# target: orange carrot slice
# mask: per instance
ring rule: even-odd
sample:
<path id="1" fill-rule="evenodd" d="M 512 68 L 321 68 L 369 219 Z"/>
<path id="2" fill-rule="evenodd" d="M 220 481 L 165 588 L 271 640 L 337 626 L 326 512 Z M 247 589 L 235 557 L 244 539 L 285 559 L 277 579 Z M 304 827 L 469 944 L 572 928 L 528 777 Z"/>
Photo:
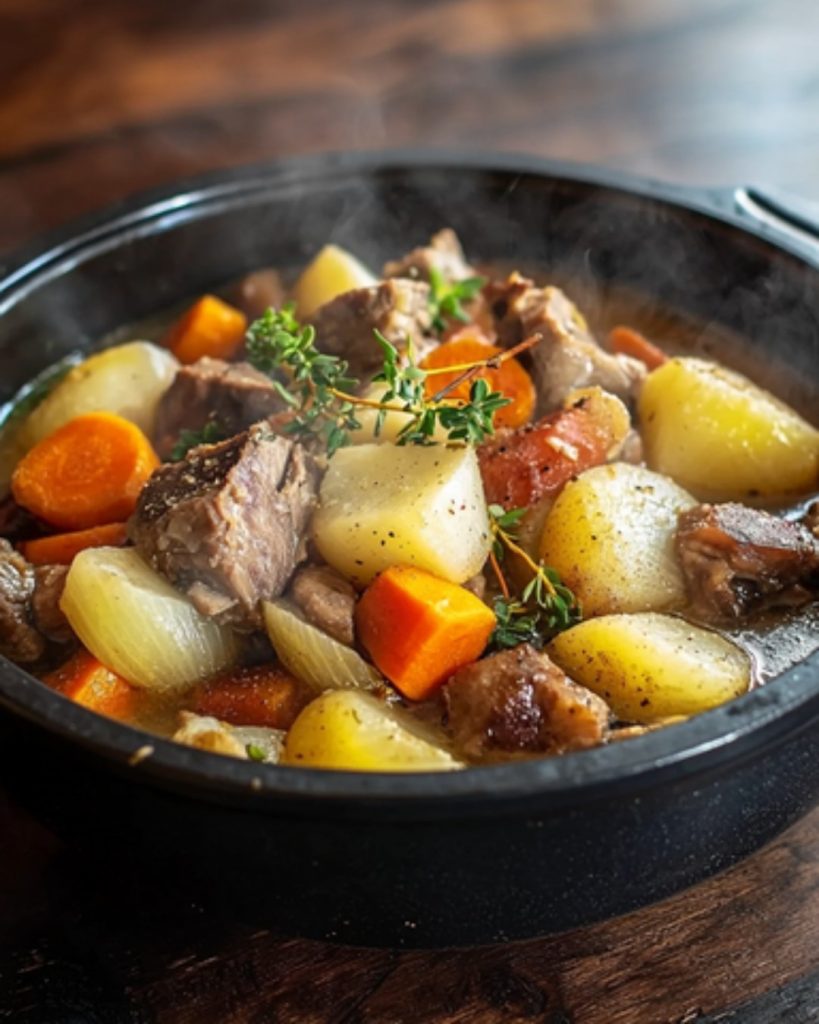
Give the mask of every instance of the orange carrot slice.
<path id="1" fill-rule="evenodd" d="M 137 707 L 138 691 L 119 676 L 107 668 L 85 649 L 79 649 L 63 666 L 41 677 L 44 683 L 83 706 L 104 715 L 122 720 L 131 719 Z"/>
<path id="2" fill-rule="evenodd" d="M 33 447 L 17 465 L 12 477 L 12 493 L 19 504 L 50 524 L 64 530 L 82 530 L 125 520 L 134 510 L 139 493 L 159 461 L 148 439 L 132 422 L 111 413 L 97 412 L 75 417 Z"/>
<path id="3" fill-rule="evenodd" d="M 247 319 L 241 311 L 212 295 L 204 295 L 171 328 L 164 343 L 183 364 L 190 364 L 205 356 L 214 358 L 229 359 L 235 354 L 244 337 L 247 326 Z"/>
<path id="4" fill-rule="evenodd" d="M 126 523 L 111 523 L 89 529 L 58 534 L 21 542 L 18 547 L 29 563 L 36 565 L 46 565 L 51 564 L 70 565 L 74 558 L 79 552 L 88 548 L 106 546 L 123 546 L 127 539 Z"/>
<path id="5" fill-rule="evenodd" d="M 288 729 L 299 713 L 315 696 L 315 692 L 277 665 L 266 664 L 257 666 L 240 668 L 219 675 L 202 684 L 194 694 L 193 709 L 197 714 L 212 716 L 235 725 L 268 727 L 283 730 Z"/>
<path id="6" fill-rule="evenodd" d="M 356 624 L 360 640 L 381 672 L 407 697 L 413 700 L 424 700 L 459 668 L 474 661 L 481 655 L 495 626 L 495 615 L 483 602 L 468 590 L 414 567 L 397 565 L 381 573 L 365 592 L 356 609 Z"/>
<path id="7" fill-rule="evenodd" d="M 641 361 L 651 370 L 663 365 L 668 359 L 667 355 L 638 331 L 626 326 L 617 326 L 609 332 L 609 345 L 615 353 L 631 356 Z"/>
<path id="8" fill-rule="evenodd" d="M 530 427 L 499 435 L 477 449 L 487 503 L 501 505 L 507 509 L 529 507 L 543 497 L 557 494 L 571 478 L 586 469 L 604 463 L 612 440 L 609 432 L 601 427 L 583 407 L 572 407 L 546 416 Z"/>
<path id="9" fill-rule="evenodd" d="M 479 377 L 486 380 L 492 391 L 498 391 L 510 400 L 510 404 L 502 408 L 495 414 L 495 427 L 516 428 L 528 422 L 535 408 L 536 393 L 531 377 L 516 359 L 511 358 L 494 367 L 488 367 L 471 379 L 460 384 L 448 393 L 447 397 L 468 402 L 472 382 Z M 484 361 L 502 354 L 503 349 L 490 345 L 477 327 L 463 328 L 451 339 L 431 351 L 419 365 L 426 370 L 436 370 Z M 427 377 L 425 388 L 427 397 L 432 397 L 457 378 L 462 371 L 455 369 L 450 373 L 434 373 Z"/>

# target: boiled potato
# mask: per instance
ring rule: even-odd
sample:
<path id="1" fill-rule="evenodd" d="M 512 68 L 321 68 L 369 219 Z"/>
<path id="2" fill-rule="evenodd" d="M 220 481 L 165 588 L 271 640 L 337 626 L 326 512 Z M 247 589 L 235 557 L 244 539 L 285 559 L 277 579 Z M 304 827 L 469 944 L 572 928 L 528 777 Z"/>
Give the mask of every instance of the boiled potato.
<path id="1" fill-rule="evenodd" d="M 72 628 L 84 645 L 105 665 L 135 686 L 158 692 L 183 691 L 193 684 L 227 667 L 236 660 L 239 650 L 236 634 L 200 614 L 188 600 L 148 566 L 133 548 L 100 548 L 84 550 L 74 558 L 68 573 L 60 605 Z"/>
<path id="2" fill-rule="evenodd" d="M 135 341 L 108 349 L 91 356 L 72 369 L 45 399 L 31 413 L 21 427 L 20 436 L 21 444 L 27 450 L 74 417 L 91 412 L 103 411 L 116 414 L 136 424 L 148 437 L 152 436 L 158 401 L 175 376 L 179 363 L 170 352 L 146 341 Z"/>
<path id="3" fill-rule="evenodd" d="M 372 443 L 395 443 L 399 433 L 412 419 L 412 415 L 401 411 L 390 411 L 385 415 L 378 437 L 375 433 L 378 410 L 372 408 L 362 407 L 355 410 L 356 417 L 360 424 L 359 428 L 349 433 L 350 442 L 354 445 Z M 369 386 L 363 393 L 363 397 L 380 402 L 387 390 L 386 384 L 377 383 Z M 432 439 L 442 444 L 447 440 L 448 432 L 437 422 Z M 392 400 L 389 404 L 400 405 L 399 400 Z"/>
<path id="4" fill-rule="evenodd" d="M 318 309 L 327 302 L 348 291 L 371 286 L 377 284 L 377 278 L 349 252 L 335 245 L 330 244 L 323 247 L 313 260 L 304 270 L 293 288 L 293 295 L 297 309 L 297 314 L 301 320 L 309 320 Z"/>
<path id="5" fill-rule="evenodd" d="M 556 570 L 581 601 L 585 615 L 593 616 L 607 613 L 670 610 L 684 605 L 686 598 L 684 582 L 674 553 L 673 540 L 679 512 L 694 506 L 694 499 L 669 479 L 641 467 L 621 462 L 589 469 L 563 489 L 545 519 L 540 549 L 542 559 Z"/>
<path id="6" fill-rule="evenodd" d="M 454 583 L 463 583 L 483 567 L 491 545 L 490 534 L 482 483 L 475 450 L 470 447 L 367 445 L 343 448 L 333 456 L 321 485 L 318 508 L 313 519 L 313 540 L 326 561 L 353 582 L 364 585 L 389 566 L 401 564 L 417 566 Z"/>
<path id="7" fill-rule="evenodd" d="M 702 500 L 748 500 L 806 492 L 815 487 L 819 473 L 819 432 L 788 407 L 741 375 L 699 358 L 674 358 L 648 376 L 640 395 L 639 412 L 647 462 L 655 470 L 667 474 Z"/>
<path id="8" fill-rule="evenodd" d="M 287 734 L 282 764 L 344 770 L 397 772 L 454 770 L 463 766 L 442 747 L 436 744 L 407 713 L 386 704 L 374 696 L 353 690 L 339 690 L 326 693 L 309 704 L 300 714 Z"/>
<path id="9" fill-rule="evenodd" d="M 674 716 L 687 716 L 711 709 L 747 691 L 750 682 L 751 664 L 747 654 L 719 634 L 668 615 L 646 613 L 631 615 L 612 615 L 586 621 L 558 635 L 547 647 L 549 655 L 569 676 L 606 700 L 618 718 L 643 724 Z"/>

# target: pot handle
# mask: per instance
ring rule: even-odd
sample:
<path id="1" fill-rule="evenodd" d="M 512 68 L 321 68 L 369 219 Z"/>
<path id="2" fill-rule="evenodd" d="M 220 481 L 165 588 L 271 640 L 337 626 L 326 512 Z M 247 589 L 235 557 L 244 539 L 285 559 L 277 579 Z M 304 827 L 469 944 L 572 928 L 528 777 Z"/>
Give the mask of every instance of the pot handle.
<path id="1" fill-rule="evenodd" d="M 746 186 L 733 189 L 733 205 L 737 211 L 759 223 L 804 245 L 815 247 L 819 242 L 819 203 L 796 197 L 787 191 L 772 187 Z"/>

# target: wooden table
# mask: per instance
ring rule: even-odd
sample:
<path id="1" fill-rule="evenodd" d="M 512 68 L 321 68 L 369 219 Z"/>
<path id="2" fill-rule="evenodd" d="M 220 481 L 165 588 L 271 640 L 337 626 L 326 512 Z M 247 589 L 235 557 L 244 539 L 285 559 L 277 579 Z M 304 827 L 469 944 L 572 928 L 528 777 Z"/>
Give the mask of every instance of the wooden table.
<path id="1" fill-rule="evenodd" d="M 192 5 L 156 0 L 1 0 L 0 5 L 0 253 L 53 225 L 134 191 L 193 172 L 306 151 L 415 145 L 515 150 L 612 166 L 677 181 L 712 184 L 771 182 L 819 199 L 819 78 L 816 73 L 819 7 L 815 0 L 576 0 L 564 4 L 535 0 L 318 0 L 202 0 Z M 126 893 L 114 907 L 96 892 L 93 873 L 0 792 L 0 1019 L 22 1024 L 261 1024 L 265 1022 L 542 1022 L 546 1024 L 653 1024 L 706 1021 L 764 1024 L 819 1021 L 819 812 L 814 812 L 772 846 L 722 877 L 642 913 L 556 938 L 471 952 L 411 953 L 350 950 L 243 928 L 161 893 Z"/>

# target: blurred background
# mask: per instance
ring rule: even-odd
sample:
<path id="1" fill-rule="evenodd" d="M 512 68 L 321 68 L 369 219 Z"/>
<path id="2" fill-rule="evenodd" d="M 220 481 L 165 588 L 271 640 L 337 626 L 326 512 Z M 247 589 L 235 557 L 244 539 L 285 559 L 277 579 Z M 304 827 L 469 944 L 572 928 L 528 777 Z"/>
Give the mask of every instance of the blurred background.
<path id="1" fill-rule="evenodd" d="M 0 0 L 0 252 L 40 231 L 139 189 L 205 170 L 319 150 L 423 146 L 515 151 L 593 163 L 674 181 L 705 184 L 774 183 L 819 200 L 819 4 L 814 0 L 404 0 L 178 0 Z"/>

